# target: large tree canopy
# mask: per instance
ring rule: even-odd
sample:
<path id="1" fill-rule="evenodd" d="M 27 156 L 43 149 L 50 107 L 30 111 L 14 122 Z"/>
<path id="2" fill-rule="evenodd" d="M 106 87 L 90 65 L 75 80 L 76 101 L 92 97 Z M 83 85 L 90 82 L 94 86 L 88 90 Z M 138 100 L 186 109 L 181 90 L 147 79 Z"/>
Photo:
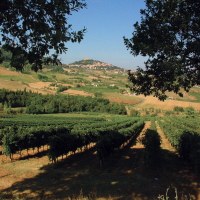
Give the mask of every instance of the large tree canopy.
<path id="1" fill-rule="evenodd" d="M 69 41 L 74 42 L 79 42 L 82 40 L 85 29 L 76 32 L 72 30 L 72 25 L 68 23 L 68 16 L 72 14 L 73 11 L 78 11 L 86 6 L 85 0 L 0 0 L 0 32 L 1 36 L 0 41 L 0 46 L 3 46 L 7 50 L 11 51 L 12 53 L 11 65 L 18 70 L 22 70 L 27 60 L 35 71 L 42 68 L 42 62 L 57 61 L 57 55 L 66 51 L 67 49 L 65 43 Z M 50 58 L 49 55 L 53 55 Z"/>
<path id="2" fill-rule="evenodd" d="M 134 25 L 134 31 L 131 39 L 124 38 L 125 44 L 132 54 L 135 56 L 139 55 L 146 56 L 148 60 L 145 63 L 145 70 L 140 67 L 134 72 L 129 71 L 129 80 L 133 83 L 131 87 L 134 92 L 138 94 L 153 95 L 162 100 L 166 99 L 166 91 L 172 91 L 182 96 L 181 89 L 183 88 L 186 92 L 194 85 L 200 84 L 200 7 L 200 1 L 196 0 L 146 0 L 146 8 L 141 10 L 141 23 L 136 22 Z"/>

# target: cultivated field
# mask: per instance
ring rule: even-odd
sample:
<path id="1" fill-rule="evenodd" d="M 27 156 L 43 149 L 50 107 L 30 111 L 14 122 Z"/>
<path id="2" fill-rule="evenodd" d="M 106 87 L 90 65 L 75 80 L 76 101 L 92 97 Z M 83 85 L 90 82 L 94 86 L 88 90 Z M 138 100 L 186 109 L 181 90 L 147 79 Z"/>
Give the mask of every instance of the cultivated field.
<path id="1" fill-rule="evenodd" d="M 67 94 L 73 95 L 92 96 L 100 96 L 108 99 L 112 102 L 122 103 L 128 105 L 133 106 L 138 109 L 141 110 L 145 108 L 155 108 L 165 110 L 173 110 L 174 107 L 179 106 L 184 107 L 182 108 L 192 107 L 196 110 L 200 111 L 200 88 L 195 87 L 191 89 L 190 93 L 184 93 L 184 97 L 182 98 L 172 93 L 169 93 L 169 99 L 163 102 L 160 101 L 156 98 L 151 96 L 149 97 L 145 97 L 141 95 L 136 96 L 130 92 L 126 85 L 128 84 L 127 75 L 124 71 L 124 73 L 113 74 L 112 71 L 98 70 L 89 70 L 79 69 L 69 70 L 64 73 L 53 72 L 46 70 L 37 74 L 34 72 L 23 73 L 12 71 L 3 67 L 0 67 L 0 88 L 4 88 L 12 90 L 23 90 L 25 89 L 44 94 L 55 94 L 57 90 L 57 85 L 70 86 L 70 88 L 62 93 Z"/>

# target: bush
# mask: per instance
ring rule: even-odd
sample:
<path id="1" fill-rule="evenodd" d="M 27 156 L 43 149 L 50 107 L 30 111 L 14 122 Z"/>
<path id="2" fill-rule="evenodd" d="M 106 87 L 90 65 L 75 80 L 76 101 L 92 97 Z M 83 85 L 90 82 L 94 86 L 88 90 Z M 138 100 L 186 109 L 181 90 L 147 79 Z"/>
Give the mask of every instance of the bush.
<path id="1" fill-rule="evenodd" d="M 175 106 L 173 110 L 176 112 L 184 112 L 184 108 L 183 107 Z"/>
<path id="2" fill-rule="evenodd" d="M 54 68 L 53 66 L 51 72 L 56 72 L 63 73 L 64 71 L 63 67 L 61 66 L 55 66 Z"/>
<path id="3" fill-rule="evenodd" d="M 166 110 L 165 115 L 170 116 L 168 115 L 173 115 L 175 113 L 172 111 L 167 111 Z"/>
<path id="4" fill-rule="evenodd" d="M 186 109 L 185 107 L 185 112 L 189 115 L 195 114 L 195 109 L 192 107 L 187 107 Z"/>
<path id="5" fill-rule="evenodd" d="M 140 112 L 137 110 L 134 109 L 130 110 L 130 116 L 140 116 Z"/>
<path id="6" fill-rule="evenodd" d="M 80 88 L 82 86 L 80 84 L 76 84 L 76 88 Z"/>
<path id="7" fill-rule="evenodd" d="M 96 98 L 100 98 L 104 95 L 100 92 L 95 92 L 94 95 Z"/>
<path id="8" fill-rule="evenodd" d="M 45 82 L 49 81 L 49 79 L 46 75 L 40 74 L 37 75 L 39 80 Z"/>
<path id="9" fill-rule="evenodd" d="M 178 145 L 178 150 L 180 157 L 189 162 L 192 163 L 192 164 L 196 170 L 196 171 L 200 172 L 200 135 L 197 133 L 189 131 L 184 131 L 180 138 Z"/>
<path id="10" fill-rule="evenodd" d="M 62 92 L 69 89 L 71 87 L 69 86 L 58 85 L 57 88 L 57 93 Z"/>

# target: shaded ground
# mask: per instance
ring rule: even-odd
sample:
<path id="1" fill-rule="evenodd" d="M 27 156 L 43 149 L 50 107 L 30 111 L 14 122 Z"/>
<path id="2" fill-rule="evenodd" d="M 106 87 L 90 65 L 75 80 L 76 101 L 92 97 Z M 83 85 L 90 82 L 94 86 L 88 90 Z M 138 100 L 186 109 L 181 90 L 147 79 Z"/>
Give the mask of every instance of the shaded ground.
<path id="1" fill-rule="evenodd" d="M 166 149 L 162 151 L 163 158 L 160 164 L 155 163 L 155 167 L 152 169 L 148 169 L 144 164 L 144 148 L 139 143 L 135 144 L 129 144 L 125 149 L 114 152 L 114 154 L 106 160 L 104 167 L 100 168 L 95 153 L 95 147 L 85 152 L 73 155 L 55 165 L 50 165 L 46 156 L 31 158 L 28 160 L 21 160 L 11 163 L 9 162 L 0 164 L 0 183 L 1 195 L 9 199 L 16 196 L 36 199 L 67 199 L 66 197 L 79 195 L 82 190 L 83 195 L 88 195 L 92 193 L 95 199 L 106 199 L 110 197 L 110 199 L 126 200 L 139 199 L 152 199 L 156 197 L 160 194 L 164 194 L 167 188 L 171 185 L 175 186 L 179 193 L 190 194 L 192 195 L 193 199 L 198 199 L 200 192 L 200 180 L 196 175 L 191 172 L 190 168 L 179 159 L 176 154 Z M 150 123 L 146 123 L 145 129 L 149 127 Z"/>

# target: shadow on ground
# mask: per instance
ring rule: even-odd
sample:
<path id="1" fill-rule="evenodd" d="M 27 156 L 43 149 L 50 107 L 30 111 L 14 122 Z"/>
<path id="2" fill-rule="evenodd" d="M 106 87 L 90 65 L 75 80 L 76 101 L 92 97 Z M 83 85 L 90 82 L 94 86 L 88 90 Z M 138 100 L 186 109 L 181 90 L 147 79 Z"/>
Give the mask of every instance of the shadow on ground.
<path id="1" fill-rule="evenodd" d="M 85 152 L 73 155 L 55 165 L 50 164 L 43 167 L 42 169 L 42 173 L 31 179 L 26 179 L 21 182 L 17 182 L 7 189 L 1 192 L 3 198 L 24 197 L 27 199 L 63 199 L 69 197 L 78 196 L 81 192 L 84 195 L 90 195 L 91 193 L 96 197 L 124 200 L 139 199 L 155 199 L 160 194 L 165 194 L 167 188 L 172 185 L 172 186 L 176 187 L 179 194 L 189 194 L 193 196 L 193 199 L 197 199 L 197 193 L 200 187 L 200 180 L 193 174 L 191 169 L 179 159 L 177 155 L 165 150 L 162 151 L 162 158 L 161 163 L 155 163 L 154 167 L 150 169 L 145 166 L 144 159 L 144 149 L 133 149 L 128 147 L 124 149 L 114 152 L 112 156 L 107 159 L 103 167 L 99 167 L 94 148 Z"/>

